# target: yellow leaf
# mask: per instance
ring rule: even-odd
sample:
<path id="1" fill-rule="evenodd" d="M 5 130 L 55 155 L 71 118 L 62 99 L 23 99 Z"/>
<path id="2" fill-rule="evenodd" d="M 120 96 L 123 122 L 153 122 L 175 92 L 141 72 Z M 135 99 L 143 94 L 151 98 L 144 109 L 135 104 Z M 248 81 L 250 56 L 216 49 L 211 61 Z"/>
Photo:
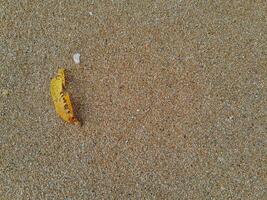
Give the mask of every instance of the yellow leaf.
<path id="1" fill-rule="evenodd" d="M 65 80 L 65 75 L 63 67 L 58 70 L 58 74 L 51 80 L 50 89 L 51 95 L 54 103 L 55 109 L 58 115 L 64 120 L 70 123 L 75 124 L 79 124 L 79 123 L 76 117 L 74 116 L 73 109 L 70 98 L 69 94 L 65 91 L 64 92 Z"/>

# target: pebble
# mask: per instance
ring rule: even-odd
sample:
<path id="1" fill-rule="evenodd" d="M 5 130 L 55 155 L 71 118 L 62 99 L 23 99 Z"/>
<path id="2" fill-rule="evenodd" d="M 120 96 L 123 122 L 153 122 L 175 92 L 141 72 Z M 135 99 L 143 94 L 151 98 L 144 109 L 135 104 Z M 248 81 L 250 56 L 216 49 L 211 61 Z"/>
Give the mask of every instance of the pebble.
<path id="1" fill-rule="evenodd" d="M 80 54 L 79 53 L 75 53 L 73 56 L 73 61 L 74 59 L 75 64 L 80 64 Z"/>

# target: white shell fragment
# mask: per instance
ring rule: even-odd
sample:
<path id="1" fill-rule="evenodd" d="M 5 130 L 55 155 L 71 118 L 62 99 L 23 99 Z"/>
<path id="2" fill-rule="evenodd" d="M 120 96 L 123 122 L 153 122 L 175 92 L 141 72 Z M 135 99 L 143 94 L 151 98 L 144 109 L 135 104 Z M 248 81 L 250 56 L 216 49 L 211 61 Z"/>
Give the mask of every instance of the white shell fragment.
<path id="1" fill-rule="evenodd" d="M 74 59 L 75 64 L 80 64 L 80 54 L 79 53 L 75 53 L 73 56 L 73 61 Z"/>

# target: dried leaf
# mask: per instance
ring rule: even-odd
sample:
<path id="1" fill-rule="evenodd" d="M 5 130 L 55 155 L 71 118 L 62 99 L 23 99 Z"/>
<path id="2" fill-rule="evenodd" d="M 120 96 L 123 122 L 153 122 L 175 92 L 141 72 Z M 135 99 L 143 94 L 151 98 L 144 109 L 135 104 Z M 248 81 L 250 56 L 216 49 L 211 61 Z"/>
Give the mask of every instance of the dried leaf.
<path id="1" fill-rule="evenodd" d="M 79 124 L 79 123 L 76 117 L 74 116 L 73 109 L 70 98 L 69 94 L 65 91 L 64 92 L 65 80 L 65 75 L 63 67 L 58 70 L 58 74 L 51 80 L 50 89 L 51 94 L 55 107 L 55 109 L 58 115 L 64 120 L 70 123 L 75 124 Z"/>

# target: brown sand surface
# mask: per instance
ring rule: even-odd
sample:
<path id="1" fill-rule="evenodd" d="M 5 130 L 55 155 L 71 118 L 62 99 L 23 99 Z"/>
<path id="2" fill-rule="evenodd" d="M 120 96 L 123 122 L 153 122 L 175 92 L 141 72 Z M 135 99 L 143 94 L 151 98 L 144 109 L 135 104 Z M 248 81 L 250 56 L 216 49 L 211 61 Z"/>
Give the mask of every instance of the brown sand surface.
<path id="1" fill-rule="evenodd" d="M 96 199 L 230 199 L 238 200 L 263 199 L 266 192 L 266 118 L 267 39 L 266 1 L 232 0 L 203 1 L 183 0 L 100 0 L 80 0 L 72 1 L 54 0 L 0 0 L 0 7 L 0 162 L 0 200 L 41 199 L 63 199 L 67 200 Z M 49 91 L 50 81 L 60 67 L 66 68 L 68 81 L 67 89 L 71 94 L 76 113 L 83 123 L 81 127 L 71 125 L 63 121 L 56 115 Z M 81 65 L 75 65 L 72 57 L 75 52 L 81 53 Z"/>

